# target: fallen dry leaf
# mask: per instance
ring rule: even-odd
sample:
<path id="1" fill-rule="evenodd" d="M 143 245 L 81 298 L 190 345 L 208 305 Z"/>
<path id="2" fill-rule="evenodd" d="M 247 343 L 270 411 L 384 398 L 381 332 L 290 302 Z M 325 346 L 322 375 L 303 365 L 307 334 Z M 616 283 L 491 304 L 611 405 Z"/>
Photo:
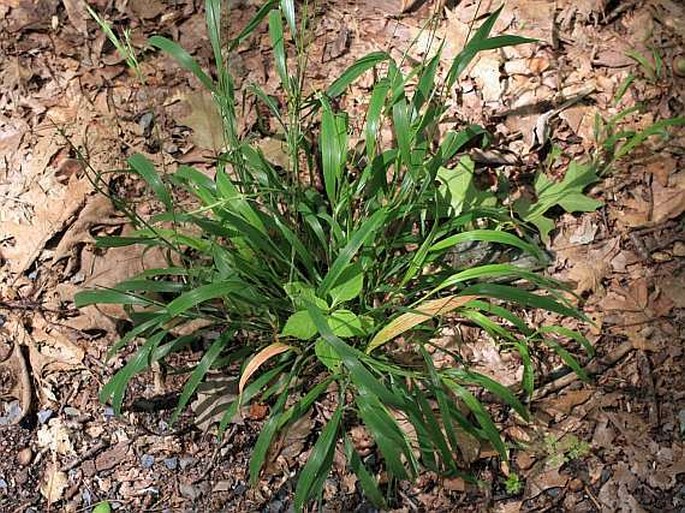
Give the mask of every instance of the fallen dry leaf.
<path id="1" fill-rule="evenodd" d="M 37 442 L 40 447 L 46 448 L 60 455 L 70 455 L 74 454 L 74 449 L 71 440 L 71 431 L 65 425 L 60 418 L 52 418 L 38 430 L 37 438 Z"/>
<path id="2" fill-rule="evenodd" d="M 46 470 L 41 481 L 40 490 L 41 494 L 46 498 L 48 504 L 52 504 L 61 500 L 64 492 L 68 485 L 69 481 L 66 473 L 59 470 L 57 465 L 51 464 L 46 469 Z"/>
<path id="3" fill-rule="evenodd" d="M 191 139 L 195 145 L 201 148 L 214 151 L 220 151 L 224 146 L 224 139 L 223 124 L 221 116 L 211 94 L 204 91 L 189 94 L 186 99 L 188 103 L 190 112 L 187 116 L 179 121 L 193 130 Z"/>
<path id="4" fill-rule="evenodd" d="M 87 34 L 87 21 L 90 17 L 86 7 L 86 0 L 62 0 L 70 22 L 79 32 L 85 35 Z"/>

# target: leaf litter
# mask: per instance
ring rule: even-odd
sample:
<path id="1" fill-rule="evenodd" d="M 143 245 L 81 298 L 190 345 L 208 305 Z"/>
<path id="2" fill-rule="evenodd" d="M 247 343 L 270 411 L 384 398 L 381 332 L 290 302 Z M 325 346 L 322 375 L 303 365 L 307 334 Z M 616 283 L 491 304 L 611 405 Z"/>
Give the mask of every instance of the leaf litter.
<path id="1" fill-rule="evenodd" d="M 0 47 L 10 65 L 2 73 L 0 148 L 6 157 L 2 165 L 0 231 L 3 259 L 1 301 L 7 333 L 20 333 L 22 342 L 9 338 L 10 356 L 0 362 L 15 381 L 29 384 L 20 392 L 22 416 L 50 407 L 58 416 L 30 432 L 29 446 L 53 453 L 34 464 L 40 479 L 39 493 L 49 505 L 61 502 L 67 512 L 79 510 L 95 502 L 82 490 L 66 498 L 71 476 L 62 470 L 66 456 L 97 448 L 88 432 L 116 440 L 137 439 L 136 450 L 155 449 L 181 459 L 178 469 L 136 466 L 127 449 L 103 464 L 97 452 L 75 466 L 76 476 L 100 497 L 116 496 L 138 508 L 160 506 L 174 508 L 201 507 L 206 511 L 276 505 L 284 479 L 262 482 L 260 493 L 246 493 L 244 469 L 259 420 L 246 419 L 246 434 L 231 441 L 231 447 L 192 490 L 185 484 L 200 474 L 190 459 L 206 461 L 212 441 L 188 431 L 172 433 L 160 412 L 127 413 L 117 420 L 95 401 L 100 384 L 120 362 L 102 363 L 107 337 L 114 337 L 122 311 L 102 309 L 77 313 L 68 309 L 74 291 L 88 284 L 111 285 L 147 267 L 165 264 L 164 256 L 114 248 L 104 251 L 93 247 L 94 236 L 117 232 L 123 224 L 104 197 L 93 193 L 71 150 L 43 117 L 70 128 L 68 135 L 76 148 L 85 148 L 96 169 L 115 169 L 120 164 L 114 148 L 147 148 L 136 120 L 148 106 L 115 54 L 104 52 L 104 39 L 83 40 L 93 23 L 83 15 L 84 2 L 70 0 L 60 15 L 57 2 L 16 0 L 0 6 L 16 45 Z M 474 511 L 489 503 L 499 511 L 529 511 L 537 507 L 584 511 L 635 511 L 683 507 L 685 500 L 676 478 L 684 472 L 681 423 L 682 357 L 671 341 L 682 339 L 682 255 L 677 237 L 684 209 L 681 153 L 656 149 L 642 161 L 620 163 L 615 175 L 597 184 L 605 205 L 599 213 L 577 214 L 601 206 L 598 197 L 582 186 L 597 182 L 592 169 L 580 166 L 557 176 L 540 172 L 525 201 L 514 207 L 546 236 L 549 232 L 557 277 L 573 282 L 588 313 L 602 317 L 597 344 L 600 357 L 610 359 L 624 339 L 633 346 L 588 388 L 564 389 L 530 405 L 539 418 L 533 426 L 542 434 L 571 419 L 591 446 L 591 454 L 563 462 L 518 434 L 507 435 L 522 446 L 513 450 L 514 469 L 526 481 L 521 496 L 507 496 L 493 475 L 484 472 L 487 493 L 461 482 L 437 487 L 430 476 L 399 488 L 405 504 Z M 549 2 L 510 0 L 496 30 L 516 27 L 543 43 L 506 49 L 506 55 L 485 54 L 471 65 L 461 85 L 458 115 L 471 122 L 490 122 L 507 142 L 507 151 L 529 162 L 541 159 L 539 143 L 553 143 L 580 154 L 591 150 L 595 115 L 612 114 L 613 97 L 627 74 L 643 72 L 624 52 L 656 39 L 677 37 L 684 9 L 674 1 L 658 0 L 653 5 L 619 8 L 604 1 L 558 2 L 554 13 Z M 401 51 L 420 30 L 429 5 L 395 20 L 341 3 L 342 21 L 355 20 L 355 28 L 341 37 L 343 22 L 327 21 L 328 44 L 314 45 L 315 61 L 342 68 L 366 50 L 394 44 Z M 188 82 L 156 56 L 145 67 L 155 87 L 182 90 L 191 105 L 190 117 L 158 120 L 184 147 L 189 162 L 221 147 L 217 119 Z M 118 22 L 133 21 L 138 40 L 167 26 L 206 63 L 210 57 L 201 31 L 202 15 L 187 3 L 167 13 L 159 3 L 117 4 L 110 13 Z M 517 376 L 521 365 L 487 341 L 473 337 L 467 354 L 485 374 Z M 446 20 L 436 36 L 455 54 L 465 39 L 478 2 L 464 2 L 446 10 Z M 284 476 L 302 466 L 315 416 L 287 433 L 278 467 Z M 638 79 L 631 94 L 666 116 L 682 97 L 672 82 L 662 86 Z M 213 397 L 220 412 L 237 394 L 237 373 L 201 392 L 192 409 L 201 412 L 203 402 Z M 246 77 L 268 74 L 258 49 L 243 55 Z M 332 509 L 349 507 L 357 492 L 338 493 L 332 481 L 326 492 Z M 499 180 L 515 184 L 523 173 L 512 160 L 503 162 Z M 486 468 L 488 450 L 474 447 L 463 459 Z M 11 483 L 16 500 L 41 500 L 32 489 Z M 276 163 L 282 151 L 278 139 L 265 138 L 262 143 Z M 593 92 L 568 108 L 554 111 L 590 84 Z M 373 454 L 373 442 L 358 432 L 355 444 L 365 454 Z M 592 398 L 603 397 L 611 389 L 623 399 L 600 406 Z M 661 426 L 650 426 L 648 411 L 657 401 Z M 172 392 L 181 382 L 171 374 L 161 387 Z M 198 426 L 207 434 L 219 417 L 211 416 Z M 325 86 L 328 72 L 313 77 L 312 88 Z M 36 63 L 36 55 L 47 56 L 52 75 Z M 650 399 L 630 391 L 648 389 L 651 381 L 656 392 Z M 151 158 L 168 164 L 174 156 L 161 152 Z M 147 395 L 156 393 L 142 381 L 136 391 Z M 6 480 L 13 467 L 0 465 L 0 477 Z M 23 305 L 40 304 L 29 318 Z M 104 339 L 92 339 L 93 329 L 108 333 Z M 637 351 L 646 355 L 648 365 L 638 365 Z M 180 125 L 190 128 L 192 137 L 186 142 Z M 83 411 L 83 418 L 69 415 L 70 408 Z M 623 24 L 642 28 L 624 34 Z M 564 214 L 560 228 L 558 208 L 575 214 Z M 52 54 L 52 29 L 58 51 Z M 390 34 L 405 34 L 391 44 Z M 355 93 L 364 98 L 363 81 Z M 637 116 L 643 125 L 653 118 Z"/>

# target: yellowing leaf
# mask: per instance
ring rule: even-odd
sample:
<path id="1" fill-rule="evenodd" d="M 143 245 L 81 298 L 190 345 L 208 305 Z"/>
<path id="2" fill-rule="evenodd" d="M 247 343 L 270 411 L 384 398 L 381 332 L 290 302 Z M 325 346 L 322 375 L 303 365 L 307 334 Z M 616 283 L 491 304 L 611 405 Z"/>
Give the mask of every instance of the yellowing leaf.
<path id="1" fill-rule="evenodd" d="M 253 359 L 247 364 L 243 373 L 239 381 L 238 389 L 239 391 L 239 397 L 241 397 L 245 385 L 251 376 L 267 361 L 277 355 L 289 350 L 293 349 L 293 347 L 279 342 L 274 342 L 257 353 Z"/>
<path id="2" fill-rule="evenodd" d="M 421 323 L 435 316 L 448 313 L 478 297 L 476 296 L 461 296 L 453 295 L 448 297 L 427 301 L 423 303 L 412 311 L 404 314 L 395 319 L 377 333 L 367 347 L 366 352 L 369 353 L 381 345 Z"/>

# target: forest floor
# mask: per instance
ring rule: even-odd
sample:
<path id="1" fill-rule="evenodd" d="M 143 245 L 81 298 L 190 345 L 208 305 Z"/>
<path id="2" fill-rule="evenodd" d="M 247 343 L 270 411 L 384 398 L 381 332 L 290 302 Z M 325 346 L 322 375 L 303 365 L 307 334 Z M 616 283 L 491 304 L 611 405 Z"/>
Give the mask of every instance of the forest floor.
<path id="1" fill-rule="evenodd" d="M 316 418 L 292 430 L 275 451 L 258 487 L 247 486 L 247 462 L 267 409 L 253 408 L 222 438 L 194 420 L 192 407 L 173 428 L 167 424 L 183 381 L 156 371 L 135 378 L 121 417 L 97 400 L 100 389 L 127 354 L 105 362 L 105 353 L 122 328 L 117 310 L 73 309 L 73 294 L 84 287 L 112 285 L 154 263 L 158 256 L 129 248 L 96 249 L 94 236 L 121 233 L 127 223 L 106 197 L 94 192 L 74 149 L 86 155 L 91 168 L 112 177 L 109 186 L 133 195 L 138 184 L 115 173 L 133 152 L 141 152 L 167 170 L 183 162 L 210 171 L 220 124 L 206 93 L 169 58 L 146 47 L 147 37 L 161 33 L 179 42 L 207 68 L 212 57 L 199 0 L 96 0 L 89 3 L 119 30 L 129 28 L 146 83 L 143 87 L 87 13 L 83 0 L 1 0 L 0 5 L 0 499 L 0 512 L 87 511 L 104 499 L 117 511 L 290 511 L 294 476 L 307 458 Z M 653 512 L 685 511 L 685 231 L 685 158 L 683 129 L 673 129 L 671 138 L 654 138 L 617 163 L 587 194 L 605 202 L 599 210 L 577 216 L 558 212 L 548 249 L 555 258 L 549 274 L 573 283 L 585 312 L 596 322 L 588 335 L 599 353 L 588 365 L 594 380 L 585 384 L 543 361 L 551 378 L 539 387 L 530 406 L 535 420 L 527 425 L 504 419 L 500 426 L 513 452 L 510 466 L 502 465 L 489 448 L 474 446 L 470 463 L 479 485 L 426 473 L 397 489 L 392 512 L 492 511 Z M 473 155 L 484 175 L 496 170 L 515 184 L 529 184 L 538 168 L 562 178 L 570 160 L 585 162 L 598 148 L 595 122 L 641 104 L 619 124 L 634 131 L 685 112 L 685 79 L 681 60 L 685 54 L 685 5 L 675 0 L 626 1 L 592 0 L 508 0 L 494 31 L 537 37 L 540 42 L 482 54 L 464 75 L 454 96 L 460 118 L 493 131 L 498 151 Z M 379 48 L 400 56 L 416 40 L 410 54 L 420 56 L 428 39 L 423 27 L 436 4 L 324 0 L 315 8 L 308 88 L 318 90 L 361 55 Z M 279 95 L 264 27 L 231 58 L 239 87 L 252 81 L 263 84 L 269 94 Z M 466 0 L 438 7 L 443 17 L 435 37 L 445 42 L 447 58 L 460 50 L 478 6 L 480 16 L 492 11 L 500 2 Z M 362 498 L 350 474 L 338 467 L 324 488 L 323 511 L 375 511 Z M 513 383 L 520 365 L 485 339 L 468 345 L 468 356 L 475 369 Z M 228 31 L 238 33 L 260 6 L 255 0 L 231 0 Z M 242 110 L 244 130 L 253 130 L 259 114 L 248 100 Z M 362 77 L 349 101 L 362 106 L 371 83 Z M 261 149 L 277 160 L 281 145 L 266 132 Z M 551 146 L 560 148 L 563 156 L 549 160 Z M 535 130 L 545 126 L 549 140 Z"/>

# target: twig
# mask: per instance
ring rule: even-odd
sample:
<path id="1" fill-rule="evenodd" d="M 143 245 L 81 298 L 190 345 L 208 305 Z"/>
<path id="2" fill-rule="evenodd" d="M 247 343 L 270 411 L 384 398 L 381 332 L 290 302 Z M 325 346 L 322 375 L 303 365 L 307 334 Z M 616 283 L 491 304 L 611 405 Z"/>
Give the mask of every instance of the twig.
<path id="1" fill-rule="evenodd" d="M 109 441 L 103 440 L 99 440 L 97 444 L 92 447 L 84 453 L 78 456 L 75 460 L 68 464 L 62 467 L 62 472 L 67 472 L 72 469 L 78 466 L 85 461 L 90 459 L 110 445 Z"/>

